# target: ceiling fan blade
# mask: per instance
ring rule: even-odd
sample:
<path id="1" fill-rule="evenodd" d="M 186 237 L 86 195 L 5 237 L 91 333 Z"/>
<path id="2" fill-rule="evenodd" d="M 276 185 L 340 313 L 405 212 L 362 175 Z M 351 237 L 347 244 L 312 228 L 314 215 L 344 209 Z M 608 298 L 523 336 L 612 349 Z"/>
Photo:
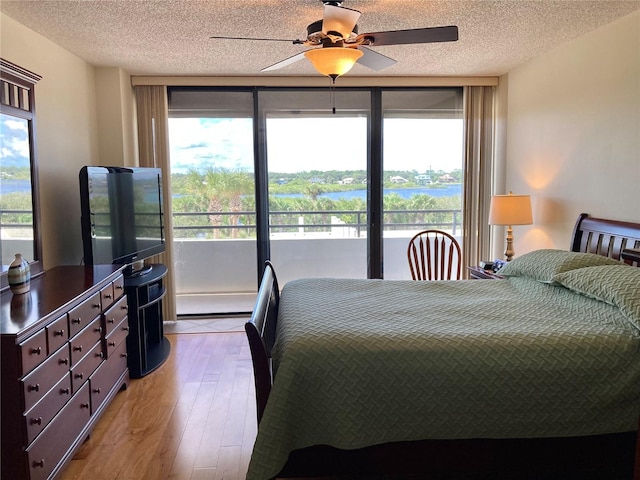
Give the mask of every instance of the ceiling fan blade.
<path id="1" fill-rule="evenodd" d="M 379 71 L 392 65 L 397 62 L 393 59 L 368 48 L 365 47 L 361 47 L 357 49 L 363 52 L 363 56 L 358 59 L 357 62 L 362 65 L 374 70 Z"/>
<path id="2" fill-rule="evenodd" d="M 328 4 L 324 4 L 324 8 L 322 30 L 326 35 L 330 32 L 339 32 L 343 38 L 348 38 L 353 31 L 361 14 L 359 11 L 343 7 Z"/>
<path id="3" fill-rule="evenodd" d="M 295 55 L 280 61 L 265 68 L 261 69 L 261 72 L 266 72 L 280 69 L 292 64 L 305 58 L 304 55 L 304 51 Z"/>
<path id="4" fill-rule="evenodd" d="M 414 29 L 359 34 L 356 41 L 361 41 L 365 44 L 376 46 L 391 45 L 428 43 L 458 41 L 458 26 L 444 26 L 442 27 L 437 27 Z"/>
<path id="5" fill-rule="evenodd" d="M 294 40 L 288 39 L 263 38 L 251 37 L 242 37 L 220 36 L 211 36 L 208 38 L 212 39 L 235 40 L 243 40 L 264 41 L 268 41 L 287 42 L 295 44 L 303 44 L 304 42 L 299 39 Z"/>

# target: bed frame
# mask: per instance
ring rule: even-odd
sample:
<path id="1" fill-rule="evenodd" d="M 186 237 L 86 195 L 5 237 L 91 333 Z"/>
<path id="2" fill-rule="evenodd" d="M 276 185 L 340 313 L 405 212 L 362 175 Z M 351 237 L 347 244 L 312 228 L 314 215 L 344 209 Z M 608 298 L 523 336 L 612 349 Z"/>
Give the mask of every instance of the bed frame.
<path id="1" fill-rule="evenodd" d="M 473 479 L 505 480 L 515 479 L 562 480 L 575 479 L 640 480 L 640 443 L 637 431 L 617 434 L 564 438 L 433 440 L 389 443 L 355 450 L 342 450 L 327 446 L 316 446 L 294 451 L 278 477 L 405 478 L 438 480 Z M 252 358 L 256 393 L 257 419 L 259 424 L 266 406 L 272 384 L 271 350 L 275 341 L 279 299 L 279 287 L 273 265 L 267 261 L 252 317 L 245 325 Z M 572 251 L 593 253 L 621 260 L 633 266 L 640 267 L 640 223 L 636 223 L 594 218 L 582 213 L 576 222 L 570 247 Z"/>

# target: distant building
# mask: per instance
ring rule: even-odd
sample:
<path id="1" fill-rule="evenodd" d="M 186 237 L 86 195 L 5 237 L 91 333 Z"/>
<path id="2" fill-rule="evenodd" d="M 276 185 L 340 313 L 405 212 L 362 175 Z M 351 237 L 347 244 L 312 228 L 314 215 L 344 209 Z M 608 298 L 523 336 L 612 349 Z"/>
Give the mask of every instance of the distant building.
<path id="1" fill-rule="evenodd" d="M 456 179 L 452 176 L 449 174 L 445 174 L 439 177 L 439 181 L 442 183 L 451 183 L 456 181 Z"/>
<path id="2" fill-rule="evenodd" d="M 400 176 L 393 176 L 389 178 L 392 183 L 407 183 L 408 181 L 408 180 Z"/>
<path id="3" fill-rule="evenodd" d="M 347 185 L 353 184 L 354 180 L 352 177 L 348 177 L 338 181 L 338 184 L 342 184 Z"/>
<path id="4" fill-rule="evenodd" d="M 428 174 L 419 174 L 414 177 L 415 180 L 417 184 L 425 185 L 427 184 L 431 184 L 432 182 L 431 176 Z"/>

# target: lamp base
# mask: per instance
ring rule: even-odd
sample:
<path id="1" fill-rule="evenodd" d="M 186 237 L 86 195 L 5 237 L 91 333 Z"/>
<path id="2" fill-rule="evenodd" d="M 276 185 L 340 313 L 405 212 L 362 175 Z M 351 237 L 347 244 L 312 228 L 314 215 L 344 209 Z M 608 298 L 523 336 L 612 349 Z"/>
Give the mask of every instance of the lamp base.
<path id="1" fill-rule="evenodd" d="M 505 255 L 505 259 L 508 263 L 509 262 L 511 261 L 515 253 L 514 249 L 513 248 L 513 238 L 512 227 L 509 225 L 507 229 L 506 244 L 506 249 L 504 253 Z"/>

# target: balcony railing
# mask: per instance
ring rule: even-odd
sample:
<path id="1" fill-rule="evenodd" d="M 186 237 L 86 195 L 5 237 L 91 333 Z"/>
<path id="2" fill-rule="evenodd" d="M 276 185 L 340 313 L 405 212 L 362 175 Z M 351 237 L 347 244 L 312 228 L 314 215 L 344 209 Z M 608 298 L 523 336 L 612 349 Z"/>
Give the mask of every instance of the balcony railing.
<path id="1" fill-rule="evenodd" d="M 32 210 L 2 209 L 0 209 L 0 230 L 6 231 L 10 229 L 15 229 L 32 228 L 33 224 L 33 214 Z M 10 220 L 6 218 L 10 216 Z M 22 217 L 26 217 L 27 221 Z"/>
<path id="2" fill-rule="evenodd" d="M 353 232 L 355 237 L 365 237 L 367 230 L 367 212 L 359 210 L 342 210 L 338 211 L 270 211 L 270 229 L 272 233 L 299 233 L 303 231 L 307 233 L 329 232 L 336 228 L 342 228 Z M 256 235 L 255 212 L 247 211 L 237 212 L 173 212 L 173 229 L 175 238 L 200 238 L 208 236 L 215 237 L 216 233 L 220 234 L 220 238 L 238 238 L 238 234 L 234 237 L 231 232 L 242 232 L 241 237 L 249 238 Z M 462 211 L 453 209 L 439 209 L 435 210 L 385 210 L 384 215 L 384 231 L 436 228 L 449 231 L 455 236 L 461 228 Z M 193 224 L 183 225 L 191 221 Z"/>

